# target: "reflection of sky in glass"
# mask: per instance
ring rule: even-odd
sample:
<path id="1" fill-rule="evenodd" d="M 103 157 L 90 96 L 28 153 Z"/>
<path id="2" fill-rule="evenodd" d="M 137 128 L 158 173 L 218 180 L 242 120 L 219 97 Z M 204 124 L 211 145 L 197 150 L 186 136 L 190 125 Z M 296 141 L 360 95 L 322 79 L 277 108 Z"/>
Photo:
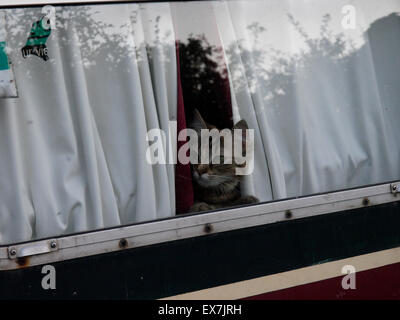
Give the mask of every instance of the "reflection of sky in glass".
<path id="1" fill-rule="evenodd" d="M 159 28 L 161 41 L 165 36 L 173 37 L 164 33 L 171 23 L 171 15 L 174 22 L 177 40 L 184 41 L 192 34 L 197 35 L 204 34 L 211 45 L 220 45 L 220 37 L 214 15 L 214 10 L 218 10 L 219 6 L 228 4 L 229 12 L 225 15 L 226 23 L 233 23 L 236 33 L 234 39 L 229 40 L 231 43 L 246 38 L 240 46 L 252 51 L 254 44 L 254 35 L 248 30 L 249 26 L 256 23 L 265 30 L 258 34 L 258 44 L 257 49 L 266 52 L 266 57 L 264 61 L 265 67 L 269 69 L 270 63 L 267 57 L 272 49 L 291 56 L 309 49 L 299 32 L 289 20 L 288 15 L 292 15 L 307 35 L 311 38 L 319 38 L 323 16 L 329 14 L 331 19 L 328 27 L 333 36 L 342 33 L 345 39 L 357 49 L 363 45 L 365 40 L 363 36 L 368 27 L 375 21 L 394 12 L 400 12 L 400 4 L 398 0 L 386 0 L 382 1 L 370 0 L 254 0 L 229 0 L 227 1 L 202 1 L 126 4 L 103 4 L 90 6 L 93 13 L 90 18 L 94 21 L 106 24 L 102 31 L 104 35 L 120 35 L 120 45 L 133 46 L 129 42 L 130 34 L 136 30 L 132 23 L 132 18 L 145 7 L 145 12 L 141 17 L 147 21 L 144 25 L 144 41 L 151 45 L 155 39 L 145 38 L 152 32 L 146 32 L 146 28 Z M 353 5 L 356 9 L 356 30 L 344 30 L 341 24 L 343 17 L 342 8 L 346 5 Z M 62 16 L 65 10 L 79 10 L 80 6 L 56 7 L 57 16 Z M 41 7 L 33 8 L 19 9 L 15 12 L 23 10 L 39 17 L 41 13 Z M 28 18 L 24 25 L 18 25 L 18 31 L 28 34 L 30 22 Z M 91 40 L 108 41 L 95 34 L 87 38 L 86 48 L 91 46 Z M 75 15 L 71 15 L 68 19 L 73 19 Z M 115 52 L 117 56 L 122 52 Z"/>
<path id="2" fill-rule="evenodd" d="M 202 1 L 166 3 L 143 3 L 139 6 L 144 6 L 150 10 L 145 11 L 151 15 L 146 18 L 153 20 L 160 15 L 159 28 L 163 31 L 163 24 L 168 23 L 171 14 L 179 23 L 176 36 L 178 40 L 184 41 L 192 34 L 196 35 L 204 34 L 211 45 L 219 45 L 219 39 L 213 14 L 213 4 L 228 3 L 230 11 L 230 18 L 235 24 L 237 40 L 239 40 L 242 32 L 247 29 L 250 24 L 257 23 L 266 30 L 258 35 L 259 49 L 266 51 L 272 49 L 291 55 L 308 50 L 306 43 L 299 33 L 289 21 L 288 15 L 292 15 L 309 37 L 317 39 L 320 35 L 320 29 L 324 15 L 329 14 L 331 19 L 329 23 L 329 30 L 334 35 L 343 33 L 344 39 L 352 43 L 356 50 L 364 44 L 363 34 L 374 21 L 394 12 L 400 12 L 400 4 L 398 0 L 386 0 L 382 1 L 370 0 L 305 0 L 301 1 L 293 0 L 232 0 L 228 1 Z M 96 6 L 96 11 L 100 11 L 93 18 L 113 25 L 108 32 L 128 32 L 122 26 L 127 23 L 139 5 L 123 4 L 116 5 L 102 5 Z M 342 8 L 346 5 L 353 5 L 356 9 L 356 30 L 344 30 L 341 23 L 343 18 Z M 248 39 L 247 46 L 254 45 L 253 39 Z M 126 8 L 121 14 L 121 6 Z M 265 66 L 268 67 L 269 63 L 265 60 Z"/>
<path id="3" fill-rule="evenodd" d="M 263 44 L 264 48 L 270 46 L 278 50 L 292 54 L 306 48 L 304 41 L 301 37 L 289 23 L 288 14 L 292 15 L 310 37 L 318 37 L 323 16 L 327 14 L 331 15 L 330 29 L 333 34 L 344 33 L 345 39 L 351 39 L 356 48 L 361 46 L 364 41 L 362 36 L 372 22 L 393 12 L 400 12 L 400 4 L 398 0 L 386 0 L 382 1 L 370 0 L 362 0 L 358 1 L 352 0 L 305 0 L 301 1 L 295 0 L 266 0 L 233 0 L 225 2 L 229 3 L 231 17 L 238 29 L 244 30 L 249 24 L 249 20 L 258 23 L 267 30 L 260 35 L 259 41 Z M 179 19 L 187 28 L 180 30 L 182 39 L 186 37 L 191 33 L 195 34 L 206 33 L 209 42 L 213 44 L 217 40 L 212 24 L 205 24 L 205 20 L 211 21 L 211 9 L 211 2 L 195 2 L 173 3 L 179 13 Z M 356 9 L 357 26 L 356 30 L 343 30 L 341 23 L 343 18 L 342 9 L 346 5 L 353 5 Z M 247 19 L 242 19 L 243 15 Z"/>
<path id="4" fill-rule="evenodd" d="M 146 18 L 150 21 L 154 22 L 158 16 L 160 17 L 159 24 L 161 30 L 167 29 L 163 27 L 170 22 L 170 8 L 169 4 L 165 3 L 144 3 L 142 4 L 116 4 L 98 5 L 94 6 L 94 7 L 98 13 L 92 16 L 95 20 L 104 22 L 112 25 L 115 27 L 110 28 L 110 31 L 117 32 L 125 25 L 130 21 L 131 17 L 135 16 L 137 11 L 142 7 L 146 7 Z"/>

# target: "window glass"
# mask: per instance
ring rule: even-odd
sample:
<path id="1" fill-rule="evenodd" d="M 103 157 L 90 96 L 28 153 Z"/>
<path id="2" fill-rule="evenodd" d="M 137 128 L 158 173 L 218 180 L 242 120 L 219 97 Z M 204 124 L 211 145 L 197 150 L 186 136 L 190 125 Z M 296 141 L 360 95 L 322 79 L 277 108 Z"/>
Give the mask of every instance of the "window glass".
<path id="1" fill-rule="evenodd" d="M 41 6 L 0 10 L 0 245 L 171 217 L 189 212 L 195 213 L 388 182 L 400 178 L 400 145 L 396 134 L 400 116 L 400 3 L 396 0 L 375 1 L 313 0 L 292 1 L 272 0 L 233 0 L 55 6 Z"/>

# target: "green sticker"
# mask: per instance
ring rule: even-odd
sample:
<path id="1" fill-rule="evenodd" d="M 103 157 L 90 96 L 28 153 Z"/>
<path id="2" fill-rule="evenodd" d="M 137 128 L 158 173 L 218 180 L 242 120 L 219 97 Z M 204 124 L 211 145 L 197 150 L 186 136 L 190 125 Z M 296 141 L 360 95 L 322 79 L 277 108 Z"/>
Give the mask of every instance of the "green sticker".
<path id="1" fill-rule="evenodd" d="M 6 42 L 5 41 L 1 41 L 3 42 L 0 42 L 0 70 L 8 70 L 9 68 L 9 64 L 7 55 L 5 50 L 6 46 Z"/>
<path id="2" fill-rule="evenodd" d="M 24 58 L 28 57 L 30 55 L 35 55 L 41 58 L 46 61 L 49 59 L 48 55 L 48 51 L 46 46 L 46 42 L 51 33 L 51 30 L 49 20 L 47 24 L 48 27 L 44 26 L 43 18 L 38 21 L 33 23 L 32 26 L 31 31 L 25 46 L 22 49 L 22 54 Z"/>

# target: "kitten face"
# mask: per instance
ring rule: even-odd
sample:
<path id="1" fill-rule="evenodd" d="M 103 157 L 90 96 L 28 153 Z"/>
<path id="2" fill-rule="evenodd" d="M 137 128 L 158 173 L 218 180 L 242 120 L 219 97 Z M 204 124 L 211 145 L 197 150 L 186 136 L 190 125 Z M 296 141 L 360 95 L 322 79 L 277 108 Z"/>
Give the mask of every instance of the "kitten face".
<path id="1" fill-rule="evenodd" d="M 224 140 L 221 136 L 220 143 L 220 152 L 216 155 L 213 154 L 211 139 L 203 145 L 208 146 L 208 152 L 209 164 L 201 163 L 202 154 L 205 150 L 201 149 L 202 145 L 201 136 L 199 133 L 198 138 L 198 158 L 199 164 L 192 164 L 193 181 L 201 188 L 206 189 L 217 189 L 228 192 L 234 189 L 239 184 L 241 177 L 236 175 L 236 168 L 244 166 L 235 164 L 233 154 L 227 163 L 224 163 L 225 160 L 224 155 Z M 205 129 L 215 129 L 217 128 L 206 123 L 201 117 L 197 110 L 195 110 L 195 125 L 192 125 L 193 128 L 198 130 Z M 219 158 L 219 164 L 218 162 L 216 158 Z M 212 156 L 216 157 L 213 160 Z M 233 137 L 233 130 L 232 135 Z"/>
<path id="2" fill-rule="evenodd" d="M 223 164 L 223 162 L 219 164 L 196 164 L 192 165 L 193 178 L 195 183 L 199 186 L 203 188 L 217 188 L 230 190 L 236 186 L 241 178 L 235 175 L 235 165 L 231 164 Z"/>

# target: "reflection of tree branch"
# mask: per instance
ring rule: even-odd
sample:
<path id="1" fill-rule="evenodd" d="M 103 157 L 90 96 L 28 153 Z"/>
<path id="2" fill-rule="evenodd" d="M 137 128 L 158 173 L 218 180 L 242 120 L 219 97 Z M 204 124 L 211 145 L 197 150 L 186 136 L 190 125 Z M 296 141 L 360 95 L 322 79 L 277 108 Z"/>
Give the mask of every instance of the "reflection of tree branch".
<path id="1" fill-rule="evenodd" d="M 94 6 L 78 6 L 74 7 L 61 7 L 57 9 L 56 24 L 56 30 L 51 34 L 58 34 L 59 39 L 65 47 L 71 45 L 73 40 L 67 37 L 67 32 L 68 28 L 73 27 L 79 41 L 77 45 L 80 51 L 81 63 L 87 68 L 94 66 L 96 62 L 104 63 L 103 67 L 114 68 L 124 59 L 131 58 L 138 62 L 142 59 L 140 52 L 142 47 L 150 47 L 149 54 L 151 54 L 151 47 L 156 44 L 142 43 L 139 44 L 131 42 L 134 37 L 134 26 L 137 21 L 138 10 L 132 10 L 129 22 L 118 28 L 112 24 L 107 24 L 95 16 L 102 12 L 98 12 Z M 19 40 L 14 45 L 13 51 L 19 54 L 19 50 L 24 46 L 30 30 L 32 23 L 40 19 L 43 15 L 40 8 L 36 9 L 15 9 L 8 11 L 7 18 L 8 37 Z M 162 38 L 161 31 L 159 25 L 161 17 L 157 17 L 155 26 L 156 38 L 157 44 L 161 47 L 166 46 L 168 34 L 164 34 Z M 48 63 L 55 63 L 54 59 L 50 59 Z M 79 62 L 75 60 L 74 63 Z"/>
<path id="2" fill-rule="evenodd" d="M 319 37 L 315 38 L 310 37 L 298 21 L 292 15 L 288 14 L 289 21 L 294 27 L 307 46 L 307 50 L 303 50 L 299 53 L 290 55 L 273 48 L 264 48 L 258 44 L 260 37 L 266 30 L 257 23 L 252 23 L 248 27 L 254 40 L 254 46 L 250 49 L 242 45 L 243 40 L 239 40 L 229 46 L 226 51 L 230 61 L 233 80 L 235 86 L 235 90 L 239 93 L 244 90 L 259 88 L 258 93 L 261 93 L 264 101 L 276 100 L 272 105 L 279 105 L 278 101 L 284 95 L 293 95 L 296 77 L 303 76 L 305 77 L 310 76 L 314 69 L 317 61 L 320 66 L 325 65 L 339 65 L 346 69 L 347 60 L 356 50 L 354 44 L 350 41 L 345 40 L 343 33 L 333 34 L 330 27 L 331 19 L 329 14 L 324 15 L 322 18 Z M 268 62 L 269 67 L 266 67 L 266 62 Z M 245 76 L 241 73 L 245 71 Z"/>
<path id="3" fill-rule="evenodd" d="M 211 45 L 209 43 L 204 35 L 190 35 L 185 42 L 178 42 L 181 80 L 184 97 L 186 117 L 190 123 L 193 109 L 197 108 L 206 120 L 221 128 L 226 128 L 231 126 L 231 119 L 227 119 L 224 107 L 228 104 L 224 85 L 226 84 L 227 76 L 226 66 L 222 62 L 222 49 Z"/>
<path id="4" fill-rule="evenodd" d="M 343 33 L 333 34 L 330 27 L 331 16 L 327 14 L 322 17 L 320 30 L 318 38 L 311 38 L 301 25 L 292 15 L 288 15 L 289 20 L 308 48 L 295 55 L 290 55 L 273 48 L 266 48 L 260 45 L 260 38 L 267 30 L 258 22 L 250 23 L 247 28 L 253 38 L 253 48 L 248 48 L 243 45 L 243 40 L 238 39 L 226 49 L 230 64 L 235 90 L 239 92 L 248 88 L 259 87 L 265 101 L 280 97 L 284 94 L 289 94 L 299 70 L 309 70 L 301 74 L 305 75 L 312 71 L 317 60 L 324 64 L 335 64 L 344 66 L 346 59 L 355 51 L 354 46 L 350 41 L 345 41 Z M 160 24 L 162 17 L 156 17 L 154 26 L 155 38 L 152 44 L 147 38 L 144 43 L 136 43 L 135 27 L 138 22 L 140 8 L 129 13 L 129 20 L 119 27 L 104 22 L 96 16 L 100 13 L 95 6 L 77 6 L 57 8 L 56 31 L 63 46 L 70 46 L 72 39 L 68 39 L 67 32 L 72 23 L 79 40 L 79 47 L 83 65 L 87 68 L 94 67 L 95 63 L 101 63 L 102 68 L 120 70 L 120 63 L 128 58 L 137 63 L 153 59 L 155 50 L 170 51 L 171 41 L 166 41 L 171 34 L 161 32 Z M 205 109 L 212 110 L 214 114 L 222 111 L 223 95 L 217 93 L 224 90 L 222 86 L 227 76 L 226 66 L 222 63 L 222 49 L 209 44 L 204 35 L 191 35 L 183 42 L 178 42 L 180 57 L 182 84 L 185 94 L 185 105 L 188 110 L 197 108 L 208 117 Z M 19 41 L 14 49 L 19 51 L 24 45 L 29 32 L 31 23 L 41 18 L 42 14 L 40 9 L 11 9 L 7 17 L 8 36 Z M 228 126 L 223 117 L 214 116 L 213 123 L 222 127 Z M 244 78 L 240 70 L 245 70 Z M 78 63 L 75 59 L 69 63 Z M 49 63 L 56 63 L 53 58 Z M 49 72 L 46 67 L 43 72 Z"/>
<path id="5" fill-rule="evenodd" d="M 353 43 L 344 39 L 344 33 L 339 33 L 334 35 L 330 30 L 329 25 L 331 22 L 331 17 L 329 14 L 325 14 L 322 19 L 319 36 L 318 38 L 311 38 L 305 31 L 302 27 L 300 23 L 290 14 L 288 14 L 289 21 L 290 21 L 300 35 L 304 40 L 312 54 L 317 55 L 324 56 L 328 56 L 333 59 L 337 59 L 350 52 L 354 50 L 354 46 Z"/>

